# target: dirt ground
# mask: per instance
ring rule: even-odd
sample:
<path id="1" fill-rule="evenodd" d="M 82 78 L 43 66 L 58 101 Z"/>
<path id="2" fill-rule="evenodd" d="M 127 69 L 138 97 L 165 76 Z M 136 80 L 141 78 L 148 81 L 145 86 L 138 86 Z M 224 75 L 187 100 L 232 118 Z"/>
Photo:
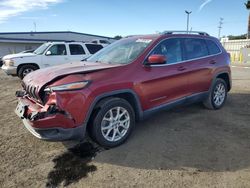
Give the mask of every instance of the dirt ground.
<path id="1" fill-rule="evenodd" d="M 218 111 L 210 111 L 205 109 L 199 104 L 177 108 L 173 110 L 162 112 L 142 122 L 138 123 L 135 130 L 128 141 L 123 145 L 115 149 L 105 150 L 88 141 L 80 143 L 74 142 L 47 142 L 38 140 L 25 129 L 20 120 L 13 112 L 16 105 L 15 92 L 20 86 L 19 79 L 7 76 L 0 70 L 0 145 L 0 187 L 61 187 L 65 186 L 72 187 L 188 187 L 225 187 L 229 188 L 250 187 L 250 69 L 233 67 L 233 89 L 228 96 L 228 100 L 224 108 Z"/>

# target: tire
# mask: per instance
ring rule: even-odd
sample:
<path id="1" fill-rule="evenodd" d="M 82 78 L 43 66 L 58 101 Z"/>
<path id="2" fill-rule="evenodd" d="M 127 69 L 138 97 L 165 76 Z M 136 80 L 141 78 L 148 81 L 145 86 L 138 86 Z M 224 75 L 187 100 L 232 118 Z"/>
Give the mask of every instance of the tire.
<path id="1" fill-rule="evenodd" d="M 97 105 L 99 110 L 95 112 L 95 114 L 92 119 L 90 126 L 90 135 L 92 139 L 102 146 L 106 148 L 110 148 L 118 146 L 125 142 L 128 138 L 133 130 L 135 123 L 135 115 L 134 111 L 132 107 L 126 100 L 119 98 L 109 98 L 109 99 L 102 101 Z M 117 113 L 121 115 L 117 117 Z"/>
<path id="2" fill-rule="evenodd" d="M 213 110 L 217 110 L 221 108 L 222 108 L 226 101 L 227 97 L 228 90 L 227 86 L 226 81 L 220 78 L 216 78 L 215 82 L 213 83 L 212 88 L 209 93 L 209 95 L 205 101 L 203 103 L 206 108 Z M 215 96 L 217 93 L 217 97 Z"/>
<path id="3" fill-rule="evenodd" d="M 22 79 L 29 73 L 34 71 L 38 69 L 39 68 L 33 65 L 25 65 L 21 67 L 18 72 L 18 76 L 21 80 Z"/>

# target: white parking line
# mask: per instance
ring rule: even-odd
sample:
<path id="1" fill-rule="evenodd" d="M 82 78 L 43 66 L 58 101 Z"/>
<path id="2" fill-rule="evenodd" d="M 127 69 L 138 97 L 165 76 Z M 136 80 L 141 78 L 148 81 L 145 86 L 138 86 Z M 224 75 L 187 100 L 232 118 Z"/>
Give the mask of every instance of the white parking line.
<path id="1" fill-rule="evenodd" d="M 241 68 L 250 69 L 250 67 L 240 66 L 230 66 L 236 68 Z"/>

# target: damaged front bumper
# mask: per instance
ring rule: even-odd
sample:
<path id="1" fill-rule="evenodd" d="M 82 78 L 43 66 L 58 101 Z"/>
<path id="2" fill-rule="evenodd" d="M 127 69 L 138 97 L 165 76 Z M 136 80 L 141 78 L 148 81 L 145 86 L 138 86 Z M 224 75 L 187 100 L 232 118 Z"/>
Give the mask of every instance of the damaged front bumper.
<path id="1" fill-rule="evenodd" d="M 49 105 L 43 106 L 39 105 L 25 96 L 19 97 L 18 104 L 16 108 L 15 112 L 22 120 L 26 128 L 35 136 L 40 139 L 51 141 L 58 141 L 76 139 L 83 139 L 85 134 L 85 125 L 76 126 L 74 120 L 69 113 L 62 111 L 58 110 L 55 105 Z"/>
<path id="2" fill-rule="evenodd" d="M 58 127 L 50 128 L 34 128 L 27 119 L 23 119 L 23 123 L 27 130 L 31 133 L 36 137 L 43 140 L 52 141 L 60 141 L 67 140 L 78 139 L 80 140 L 84 138 L 85 130 L 84 126 L 78 126 L 80 127 L 66 129 Z"/>

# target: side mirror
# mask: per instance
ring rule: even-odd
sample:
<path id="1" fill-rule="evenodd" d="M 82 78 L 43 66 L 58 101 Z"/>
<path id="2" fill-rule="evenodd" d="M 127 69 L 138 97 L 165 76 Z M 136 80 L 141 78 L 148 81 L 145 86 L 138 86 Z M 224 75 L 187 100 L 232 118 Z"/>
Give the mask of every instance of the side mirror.
<path id="1" fill-rule="evenodd" d="M 52 55 L 51 51 L 47 51 L 45 55 L 48 56 Z"/>
<path id="2" fill-rule="evenodd" d="M 152 55 L 148 57 L 148 61 L 147 64 L 149 65 L 153 64 L 151 65 L 156 64 L 165 64 L 167 60 L 167 58 L 163 55 L 155 54 L 153 55 Z"/>

